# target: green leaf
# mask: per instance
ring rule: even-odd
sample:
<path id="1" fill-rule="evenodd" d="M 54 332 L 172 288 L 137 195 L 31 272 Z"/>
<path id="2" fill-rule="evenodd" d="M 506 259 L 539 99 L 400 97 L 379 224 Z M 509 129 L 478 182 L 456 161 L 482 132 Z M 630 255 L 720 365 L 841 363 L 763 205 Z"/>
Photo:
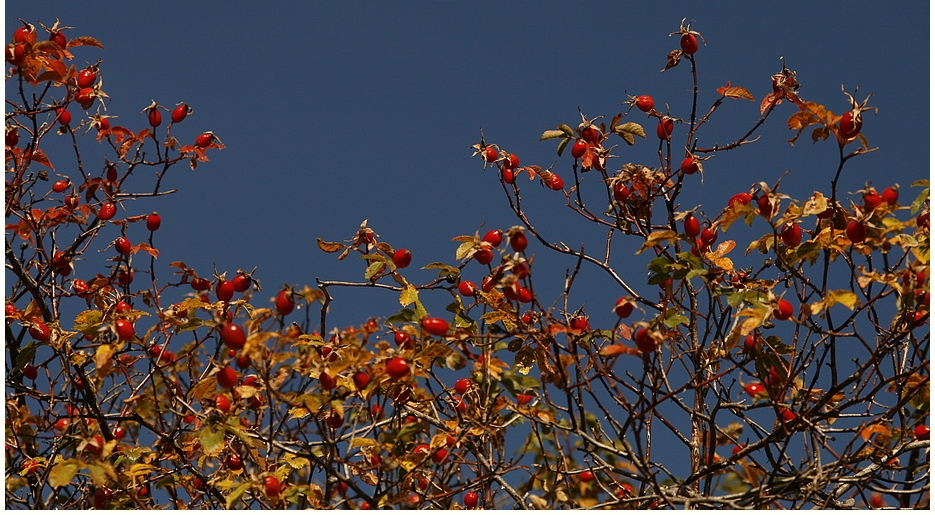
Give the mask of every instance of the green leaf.
<path id="1" fill-rule="evenodd" d="M 214 428 L 206 426 L 199 432 L 200 444 L 206 455 L 214 455 L 222 449 L 224 445 L 225 435 L 224 431 L 215 430 Z"/>
<path id="2" fill-rule="evenodd" d="M 378 273 L 386 267 L 385 263 L 379 261 L 375 261 L 369 265 L 366 269 L 365 274 L 365 279 L 370 280 Z"/>
<path id="3" fill-rule="evenodd" d="M 558 125 L 558 129 L 562 131 L 566 136 L 570 138 L 574 136 L 575 132 L 569 125 L 565 124 Z"/>
<path id="4" fill-rule="evenodd" d="M 570 141 L 571 143 L 571 138 L 565 138 L 560 141 L 560 142 L 557 148 L 557 153 L 560 157 L 567 146 Z"/>
<path id="5" fill-rule="evenodd" d="M 673 308 L 668 310 L 665 317 L 664 322 L 665 325 L 670 328 L 674 328 L 682 324 L 689 324 L 689 319 L 680 312 L 677 308 Z"/>
<path id="6" fill-rule="evenodd" d="M 551 139 L 561 138 L 565 136 L 564 131 L 560 130 L 545 130 L 540 137 L 540 141 L 543 141 Z"/>
<path id="7" fill-rule="evenodd" d="M 75 326 L 73 330 L 77 332 L 86 332 L 100 325 L 103 319 L 103 315 L 101 311 L 97 310 L 84 310 L 75 317 Z"/>
<path id="8" fill-rule="evenodd" d="M 456 251 L 456 255 L 455 259 L 458 260 L 464 259 L 475 246 L 475 242 L 473 240 L 471 241 L 462 243 Z"/>
<path id="9" fill-rule="evenodd" d="M 231 510 L 235 503 L 237 503 L 247 490 L 251 487 L 250 483 L 242 483 L 235 488 L 226 498 L 226 509 Z"/>
<path id="10" fill-rule="evenodd" d="M 645 139 L 646 135 L 644 128 L 640 124 L 633 122 L 628 122 L 615 126 L 613 131 L 622 137 L 626 134 L 638 136 Z"/>
<path id="11" fill-rule="evenodd" d="M 420 319 L 416 317 L 416 314 L 414 310 L 407 308 L 402 310 L 398 313 L 391 316 L 387 319 L 387 323 L 396 324 L 410 322 L 414 322 Z"/>

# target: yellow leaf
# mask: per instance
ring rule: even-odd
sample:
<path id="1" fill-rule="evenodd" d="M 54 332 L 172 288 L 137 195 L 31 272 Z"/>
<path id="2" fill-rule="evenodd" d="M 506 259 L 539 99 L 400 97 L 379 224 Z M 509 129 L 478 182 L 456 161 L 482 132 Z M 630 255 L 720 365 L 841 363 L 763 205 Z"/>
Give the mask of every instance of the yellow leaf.
<path id="1" fill-rule="evenodd" d="M 671 230 L 665 230 L 661 231 L 656 231 L 650 234 L 640 248 L 635 254 L 639 254 L 645 250 L 653 247 L 663 242 L 671 240 L 677 239 L 678 235 L 677 233 Z"/>
<path id="2" fill-rule="evenodd" d="M 226 501 L 226 509 L 231 510 L 234 505 L 235 505 L 251 486 L 251 483 L 244 483 L 239 485 L 227 496 Z"/>
<path id="3" fill-rule="evenodd" d="M 80 462 L 73 460 L 69 460 L 55 465 L 51 470 L 49 476 L 49 485 L 53 488 L 61 488 L 69 485 L 72 480 L 80 469 Z"/>
<path id="4" fill-rule="evenodd" d="M 111 344 L 101 344 L 95 352 L 94 362 L 97 370 L 105 369 L 109 364 L 116 350 L 116 346 Z"/>
<path id="5" fill-rule="evenodd" d="M 755 101 L 753 95 L 745 88 L 738 86 L 731 86 L 730 81 L 724 86 L 717 89 L 717 92 L 723 96 L 736 99 L 739 98 L 743 98 L 751 101 Z"/>
<path id="6" fill-rule="evenodd" d="M 303 457 L 299 457 L 293 454 L 285 454 L 287 455 L 283 458 L 286 463 L 295 470 L 301 469 L 307 467 L 309 464 L 309 460 Z"/>
<path id="7" fill-rule="evenodd" d="M 358 447 L 370 447 L 377 446 L 378 442 L 374 439 L 368 438 L 352 438 L 349 443 L 351 448 Z"/>
<path id="8" fill-rule="evenodd" d="M 317 238 L 317 242 L 320 249 L 328 253 L 332 253 L 340 251 L 344 246 L 343 244 L 336 242 L 326 242 L 320 238 Z"/>
<path id="9" fill-rule="evenodd" d="M 418 302 L 418 293 L 416 289 L 411 285 L 406 285 L 400 295 L 399 301 L 402 306 L 407 306 L 415 302 Z"/>

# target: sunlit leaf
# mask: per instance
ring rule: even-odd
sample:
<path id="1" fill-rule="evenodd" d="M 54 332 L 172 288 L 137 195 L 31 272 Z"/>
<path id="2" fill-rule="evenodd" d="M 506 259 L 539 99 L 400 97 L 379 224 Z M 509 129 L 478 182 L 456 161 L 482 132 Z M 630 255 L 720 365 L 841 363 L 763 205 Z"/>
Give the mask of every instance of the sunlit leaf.
<path id="1" fill-rule="evenodd" d="M 69 460 L 57 464 L 53 466 L 49 474 L 49 486 L 56 488 L 61 488 L 69 485 L 77 474 L 81 467 L 79 460 Z"/>
<path id="2" fill-rule="evenodd" d="M 723 96 L 736 99 L 741 98 L 746 99 L 751 101 L 755 101 L 755 99 L 751 93 L 745 88 L 738 86 L 732 86 L 729 81 L 724 87 L 717 88 L 717 92 Z"/>
<path id="3" fill-rule="evenodd" d="M 540 141 L 565 137 L 564 131 L 560 130 L 545 130 L 540 137 Z"/>
<path id="4" fill-rule="evenodd" d="M 317 238 L 318 247 L 325 252 L 330 253 L 338 252 L 344 248 L 344 244 L 336 242 L 326 242 L 320 238 Z"/>

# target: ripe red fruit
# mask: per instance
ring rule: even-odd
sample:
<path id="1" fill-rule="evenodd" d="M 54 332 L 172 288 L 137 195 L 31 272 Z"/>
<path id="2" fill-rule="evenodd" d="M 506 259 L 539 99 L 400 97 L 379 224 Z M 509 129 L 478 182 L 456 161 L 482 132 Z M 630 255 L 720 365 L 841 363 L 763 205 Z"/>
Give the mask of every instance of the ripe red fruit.
<path id="1" fill-rule="evenodd" d="M 322 372 L 319 376 L 319 380 L 321 383 L 323 390 L 327 390 L 329 391 L 334 389 L 336 385 L 336 379 L 326 372 Z"/>
<path id="2" fill-rule="evenodd" d="M 527 248 L 528 242 L 527 238 L 523 232 L 515 232 L 510 238 L 510 244 L 512 249 L 516 252 L 523 252 Z"/>
<path id="3" fill-rule="evenodd" d="M 756 349 L 757 345 L 756 337 L 752 334 L 750 334 L 745 337 L 743 344 L 746 351 L 753 351 Z"/>
<path id="4" fill-rule="evenodd" d="M 407 333 L 403 331 L 396 331 L 394 335 L 394 340 L 398 347 L 402 349 L 408 349 L 412 347 L 412 340 L 411 336 Z"/>
<path id="5" fill-rule="evenodd" d="M 751 383 L 746 385 L 745 389 L 748 395 L 754 398 L 761 394 L 765 393 L 766 391 L 765 387 L 760 383 Z"/>
<path id="6" fill-rule="evenodd" d="M 883 190 L 882 197 L 890 206 L 896 205 L 898 198 L 898 189 L 892 187 L 888 187 Z"/>
<path id="7" fill-rule="evenodd" d="M 634 334 L 634 339 L 640 351 L 645 354 L 655 351 L 656 347 L 656 344 L 654 340 L 650 335 L 645 327 L 640 327 Z"/>
<path id="8" fill-rule="evenodd" d="M 458 289 L 459 293 L 463 296 L 468 297 L 472 297 L 475 293 L 477 288 L 475 283 L 471 281 L 467 280 L 462 280 L 459 284 Z"/>
<path id="9" fill-rule="evenodd" d="M 103 451 L 104 443 L 103 437 L 100 435 L 94 435 L 91 440 L 89 440 L 85 448 L 89 453 L 96 455 L 100 455 Z"/>
<path id="10" fill-rule="evenodd" d="M 353 375 L 353 381 L 358 390 L 362 390 L 370 383 L 371 379 L 370 375 L 363 371 L 359 371 Z"/>
<path id="11" fill-rule="evenodd" d="M 870 496 L 868 500 L 868 504 L 873 508 L 877 509 L 882 508 L 885 504 L 884 500 L 881 494 L 877 492 L 873 492 Z"/>
<path id="12" fill-rule="evenodd" d="M 231 349 L 238 350 L 244 347 L 246 340 L 246 333 L 242 327 L 232 322 L 226 322 L 221 329 L 221 338 L 225 345 Z"/>
<path id="13" fill-rule="evenodd" d="M 580 481 L 584 482 L 585 483 L 589 483 L 594 480 L 594 476 L 593 472 L 589 470 L 585 470 L 580 473 L 579 477 Z"/>
<path id="14" fill-rule="evenodd" d="M 684 229 L 685 233 L 688 237 L 693 238 L 698 237 L 701 232 L 700 222 L 694 214 L 690 214 L 684 218 Z"/>
<path id="15" fill-rule="evenodd" d="M 114 204 L 110 202 L 104 202 L 100 207 L 98 211 L 98 217 L 102 220 L 110 220 L 115 216 L 116 212 L 116 208 Z"/>
<path id="16" fill-rule="evenodd" d="M 573 145 L 571 149 L 571 155 L 576 159 L 581 158 L 585 153 L 588 147 L 587 143 L 582 140 L 577 140 Z"/>
<path id="17" fill-rule="evenodd" d="M 517 403 L 521 405 L 525 405 L 529 404 L 532 400 L 533 396 L 529 394 L 518 394 L 517 397 Z"/>
<path id="18" fill-rule="evenodd" d="M 550 173 L 545 181 L 547 187 L 552 190 L 557 191 L 564 189 L 564 183 L 560 176 L 554 173 Z"/>
<path id="19" fill-rule="evenodd" d="M 634 304 L 629 301 L 626 297 L 620 297 L 614 306 L 614 311 L 617 316 L 621 318 L 627 318 L 631 314 L 634 307 Z"/>
<path id="20" fill-rule="evenodd" d="M 638 109 L 644 112 L 648 112 L 652 110 L 654 106 L 654 100 L 651 96 L 647 95 L 641 95 L 636 98 L 636 105 Z"/>
<path id="21" fill-rule="evenodd" d="M 882 203 L 884 199 L 873 189 L 869 189 L 863 196 L 864 203 L 864 207 L 867 212 L 871 211 L 877 207 Z"/>
<path id="22" fill-rule="evenodd" d="M 862 126 L 862 117 L 859 110 L 853 110 L 844 113 L 839 123 L 839 134 L 843 139 L 848 140 L 857 136 L 861 130 Z"/>
<path id="23" fill-rule="evenodd" d="M 792 247 L 799 245 L 802 238 L 802 229 L 796 224 L 787 224 L 781 232 L 781 238 L 786 245 Z"/>
<path id="24" fill-rule="evenodd" d="M 666 140 L 670 139 L 674 126 L 673 121 L 667 117 L 663 117 L 657 125 L 657 137 L 661 140 Z"/>
<path id="25" fill-rule="evenodd" d="M 699 165 L 692 156 L 687 156 L 682 162 L 680 166 L 680 170 L 685 174 L 690 175 L 696 173 L 699 169 Z"/>
<path id="26" fill-rule="evenodd" d="M 728 205 L 729 208 L 733 209 L 736 204 L 747 205 L 751 202 L 752 198 L 751 194 L 748 192 L 742 192 L 732 196 L 729 200 Z"/>
<path id="27" fill-rule="evenodd" d="M 37 367 L 30 363 L 25 365 L 23 369 L 23 376 L 31 380 L 35 380 L 38 376 L 38 371 Z"/>
<path id="28" fill-rule="evenodd" d="M 866 227 L 863 223 L 856 220 L 851 220 L 845 230 L 847 238 L 853 243 L 860 243 L 864 241 L 866 236 Z"/>
<path id="29" fill-rule="evenodd" d="M 35 42 L 35 28 L 32 24 L 27 24 L 22 27 L 20 27 L 14 31 L 13 36 L 13 43 L 25 43 L 27 42 L 31 44 Z"/>
<path id="30" fill-rule="evenodd" d="M 287 289 L 282 289 L 277 295 L 275 302 L 276 310 L 281 316 L 285 316 L 291 313 L 294 309 L 296 304 L 293 298 L 291 290 Z"/>
<path id="31" fill-rule="evenodd" d="M 97 80 L 97 73 L 91 68 L 87 68 L 79 73 L 76 78 L 76 83 L 79 88 L 91 88 Z"/>
<path id="32" fill-rule="evenodd" d="M 236 358 L 236 365 L 239 369 L 244 370 L 250 367 L 252 363 L 252 361 L 249 355 L 241 355 Z"/>
<path id="33" fill-rule="evenodd" d="M 439 448 L 441 449 L 436 450 L 432 457 L 433 462 L 439 465 L 444 464 L 447 460 L 448 451 L 443 448 Z"/>
<path id="34" fill-rule="evenodd" d="M 480 264 L 485 265 L 489 264 L 493 259 L 493 253 L 491 247 L 487 244 L 482 243 L 481 247 L 475 252 L 473 256 L 476 261 Z"/>
<path id="35" fill-rule="evenodd" d="M 62 31 L 53 31 L 55 32 L 50 32 L 49 37 L 49 41 L 55 42 L 60 48 L 65 49 L 67 45 L 67 39 Z"/>
<path id="36" fill-rule="evenodd" d="M 769 219 L 772 217 L 772 206 L 768 195 L 764 194 L 759 196 L 756 201 L 759 209 L 759 213 L 766 218 Z"/>
<path id="37" fill-rule="evenodd" d="M 229 469 L 234 470 L 241 470 L 244 466 L 241 459 L 236 455 L 229 455 L 226 460 L 226 465 Z"/>
<path id="38" fill-rule="evenodd" d="M 132 246 L 130 242 L 127 238 L 123 237 L 118 237 L 114 243 L 115 249 L 121 254 L 126 255 L 131 252 Z"/>
<path id="39" fill-rule="evenodd" d="M 233 388 L 237 384 L 238 376 L 236 372 L 229 366 L 225 366 L 224 368 L 217 372 L 216 377 L 218 384 L 221 388 L 228 389 Z"/>
<path id="40" fill-rule="evenodd" d="M 709 246 L 716 242 L 717 238 L 717 231 L 709 226 L 707 226 L 701 231 L 700 238 L 701 241 L 704 246 Z"/>
<path id="41" fill-rule="evenodd" d="M 93 102 L 96 97 L 96 94 L 93 88 L 87 87 L 79 90 L 75 95 L 74 100 L 80 104 L 83 109 L 87 109 Z"/>
<path id="42" fill-rule="evenodd" d="M 72 119 L 71 113 L 64 107 L 60 107 L 56 109 L 57 116 L 57 120 L 61 125 L 65 126 L 69 125 Z"/>
<path id="43" fill-rule="evenodd" d="M 786 408 L 781 408 L 779 412 L 780 416 L 784 422 L 789 422 L 794 420 L 799 416 L 795 412 Z"/>
<path id="44" fill-rule="evenodd" d="M 190 109 L 188 105 L 183 103 L 178 105 L 171 113 L 171 119 L 173 123 L 179 123 L 185 119 L 190 112 Z"/>
<path id="45" fill-rule="evenodd" d="M 161 225 L 161 217 L 158 213 L 154 212 L 147 216 L 146 221 L 146 226 L 149 231 L 153 232 L 159 229 Z"/>
<path id="46" fill-rule="evenodd" d="M 196 137 L 195 143 L 196 147 L 205 148 L 214 142 L 214 137 L 212 133 L 206 132 Z"/>
<path id="47" fill-rule="evenodd" d="M 79 203 L 79 197 L 76 195 L 70 195 L 65 197 L 64 201 L 64 205 L 68 210 L 73 210 L 78 207 Z"/>
<path id="48" fill-rule="evenodd" d="M 486 242 L 495 247 L 499 247 L 502 242 L 502 231 L 495 229 L 487 232 L 482 239 L 482 241 Z"/>
<path id="49" fill-rule="evenodd" d="M 581 135 L 584 140 L 589 143 L 596 143 L 600 137 L 600 131 L 596 128 L 592 126 L 588 126 L 581 130 Z"/>
<path id="50" fill-rule="evenodd" d="M 470 508 L 474 508 L 477 506 L 479 498 L 478 493 L 471 491 L 464 494 L 464 503 L 465 507 Z"/>
<path id="51" fill-rule="evenodd" d="M 680 40 L 680 46 L 683 53 L 690 55 L 696 53 L 699 47 L 697 37 L 693 34 L 683 34 Z"/>
<path id="52" fill-rule="evenodd" d="M 190 282 L 191 287 L 196 291 L 204 291 L 210 289 L 210 283 L 207 279 L 203 278 L 195 277 Z"/>
<path id="53" fill-rule="evenodd" d="M 421 326 L 426 333 L 437 336 L 443 336 L 448 332 L 449 326 L 448 322 L 444 319 L 433 317 L 427 317 L 422 319 Z"/>
<path id="54" fill-rule="evenodd" d="M 916 425 L 913 431 L 914 434 L 917 439 L 926 440 L 930 438 L 930 429 L 928 425 L 920 424 Z"/>
<path id="55" fill-rule="evenodd" d="M 280 494 L 281 486 L 282 486 L 279 480 L 274 476 L 267 476 L 264 480 L 264 487 L 267 497 L 271 498 L 275 498 Z"/>
<path id="56" fill-rule="evenodd" d="M 392 261 L 397 268 L 404 268 L 408 267 L 411 262 L 412 258 L 411 252 L 407 249 L 399 249 L 394 252 L 392 257 Z"/>
<path id="57" fill-rule="evenodd" d="M 162 122 L 162 116 L 157 107 L 153 107 L 148 110 L 148 119 L 150 126 L 155 127 L 153 128 L 160 126 Z"/>
<path id="58" fill-rule="evenodd" d="M 773 312 L 773 316 L 779 320 L 786 320 L 790 319 L 793 315 L 793 308 L 792 304 L 788 301 L 784 299 L 780 299 L 777 303 L 777 308 L 775 308 Z"/>
<path id="59" fill-rule="evenodd" d="M 238 273 L 231 281 L 234 288 L 235 292 L 243 292 L 250 288 L 251 282 L 250 276 L 242 273 Z"/>
<path id="60" fill-rule="evenodd" d="M 400 379 L 407 376 L 410 372 L 408 363 L 404 358 L 396 357 L 387 361 L 386 366 L 387 375 L 394 379 Z"/>
<path id="61" fill-rule="evenodd" d="M 53 182 L 52 190 L 57 193 L 61 193 L 65 191 L 68 187 L 70 185 L 70 181 L 67 179 L 57 180 L 54 184 Z"/>
<path id="62" fill-rule="evenodd" d="M 515 289 L 515 293 L 516 299 L 521 303 L 531 303 L 533 299 L 532 293 L 526 287 L 520 286 Z"/>
<path id="63" fill-rule="evenodd" d="M 454 386 L 455 390 L 458 394 L 463 395 L 468 391 L 473 384 L 473 380 L 469 378 L 461 378 L 456 381 Z"/>
<path id="64" fill-rule="evenodd" d="M 516 174 L 512 168 L 503 168 L 502 173 L 503 181 L 508 184 L 512 184 L 515 182 L 515 178 Z"/>
<path id="65" fill-rule="evenodd" d="M 32 459 L 28 459 L 23 461 L 22 465 L 23 471 L 23 475 L 31 475 L 35 474 L 38 470 L 38 462 Z"/>
<path id="66" fill-rule="evenodd" d="M 491 146 L 487 146 L 483 151 L 483 155 L 486 162 L 492 162 L 496 161 L 499 157 L 499 153 L 495 147 Z"/>
<path id="67" fill-rule="evenodd" d="M 226 302 L 229 302 L 233 298 L 234 292 L 234 288 L 232 282 L 227 280 L 224 280 L 219 282 L 216 286 L 216 294 L 219 300 Z"/>
<path id="68" fill-rule="evenodd" d="M 226 414 L 230 412 L 231 404 L 230 400 L 224 395 L 219 394 L 215 398 L 215 407 L 221 411 L 221 412 Z"/>
<path id="69" fill-rule="evenodd" d="M 135 329 L 133 323 L 127 320 L 123 319 L 119 319 L 115 321 L 115 331 L 120 340 L 125 341 L 129 341 L 135 339 Z"/>
<path id="70" fill-rule="evenodd" d="M 46 324 L 40 321 L 35 323 L 34 325 L 30 327 L 28 332 L 33 339 L 40 342 L 45 342 L 49 340 L 52 334 Z"/>
<path id="71" fill-rule="evenodd" d="M 587 318 L 583 316 L 578 316 L 570 319 L 569 324 L 571 328 L 576 331 L 586 332 L 591 330 L 589 322 Z"/>
<path id="72" fill-rule="evenodd" d="M 19 140 L 18 128 L 8 126 L 5 133 L 5 145 L 9 147 L 13 147 L 17 145 Z"/>
<path id="73" fill-rule="evenodd" d="M 617 182 L 613 188 L 613 196 L 617 202 L 625 202 L 630 196 L 630 191 L 626 184 L 621 182 Z"/>

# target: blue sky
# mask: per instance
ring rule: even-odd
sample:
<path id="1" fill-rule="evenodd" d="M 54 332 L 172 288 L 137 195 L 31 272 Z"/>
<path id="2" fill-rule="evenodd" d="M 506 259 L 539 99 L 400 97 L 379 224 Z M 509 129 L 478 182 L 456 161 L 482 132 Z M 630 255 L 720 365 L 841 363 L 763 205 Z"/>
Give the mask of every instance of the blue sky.
<path id="1" fill-rule="evenodd" d="M 78 50 L 77 65 L 103 60 L 104 88 L 113 99 L 108 108 L 120 123 L 139 131 L 147 121 L 138 113 L 154 99 L 166 107 L 185 100 L 196 112 L 173 131 L 182 140 L 212 129 L 228 147 L 194 172 L 176 166 L 165 185 L 181 190 L 171 197 L 129 206 L 129 215 L 159 210 L 165 219 L 155 241 L 166 261 L 179 259 L 203 272 L 258 268 L 257 276 L 272 296 L 280 284 L 313 284 L 315 279 L 359 279 L 364 266 L 335 260 L 315 248 L 315 237 L 338 241 L 350 237 L 364 218 L 388 243 L 414 251 L 410 280 L 427 283 L 435 273 L 414 268 L 433 261 L 454 262 L 454 236 L 515 225 L 494 172 L 470 155 L 482 127 L 488 140 L 518 155 L 523 163 L 549 166 L 556 158 L 553 142 L 538 142 L 542 130 L 579 122 L 578 107 L 590 117 L 620 113 L 627 94 L 650 94 L 672 108 L 674 115 L 687 117 L 691 85 L 688 64 L 661 74 L 667 52 L 679 44 L 669 36 L 687 16 L 708 42 L 697 54 L 703 108 L 716 99 L 714 89 L 729 81 L 749 88 L 758 100 L 769 91 L 769 76 L 781 69 L 780 56 L 798 73 L 802 96 L 840 112 L 847 106 L 840 86 L 870 94 L 880 114 L 867 116 L 864 134 L 880 151 L 849 163 L 842 183 L 844 191 L 855 191 L 871 180 L 879 188 L 928 175 L 928 3 L 897 9 L 874 2 L 760 2 L 732 8 L 720 3 L 668 2 L 665 6 L 612 2 L 573 6 L 562 2 L 266 2 L 167 2 L 138 4 L 12 1 L 7 4 L 7 33 L 19 25 L 14 16 L 50 24 L 57 18 L 79 28 L 68 33 L 98 36 L 107 49 Z M 814 145 L 804 139 L 793 149 L 785 141 L 793 135 L 783 124 L 794 108 L 787 104 L 761 129 L 762 141 L 717 157 L 682 200 L 686 208 L 704 203 L 713 216 L 731 195 L 762 179 L 772 184 L 788 169 L 783 190 L 798 198 L 828 188 L 837 158 L 834 142 Z M 550 240 L 600 245 L 602 236 L 564 207 L 564 197 L 531 183 L 524 185 L 526 204 Z M 757 121 L 757 104 L 737 99 L 721 107 L 701 143 L 726 143 Z M 394 298 L 379 293 L 348 291 L 334 305 L 335 324 L 359 323 L 363 317 L 392 313 Z M 583 276 L 579 303 L 588 303 L 593 316 L 611 321 L 610 307 L 621 293 L 596 271 Z M 654 163 L 658 143 L 652 135 L 654 123 L 634 111 L 628 119 L 646 124 L 651 137 L 621 151 L 614 168 L 626 162 Z M 557 290 L 569 262 L 541 256 L 539 287 Z M 570 179 L 571 160 L 567 153 L 553 169 Z M 483 270 L 474 264 L 466 270 L 478 283 Z M 365 310 L 346 298 L 378 303 Z M 89 144 L 84 155 L 97 159 L 101 151 Z M 631 268 L 638 279 L 645 272 L 642 263 Z"/>

